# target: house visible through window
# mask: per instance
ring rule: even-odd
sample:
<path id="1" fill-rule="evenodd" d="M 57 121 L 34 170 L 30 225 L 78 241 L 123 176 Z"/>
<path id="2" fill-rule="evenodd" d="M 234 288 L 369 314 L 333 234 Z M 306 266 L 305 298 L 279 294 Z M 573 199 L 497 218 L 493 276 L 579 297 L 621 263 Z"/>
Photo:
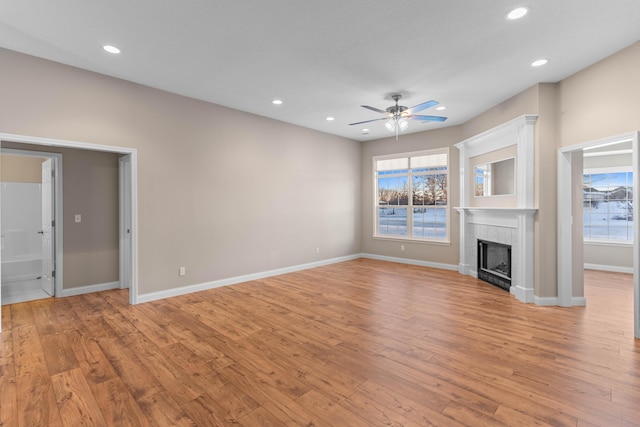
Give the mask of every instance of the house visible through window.
<path id="1" fill-rule="evenodd" d="M 449 216 L 448 195 L 448 149 L 440 149 L 388 156 L 374 157 L 374 174 L 376 203 L 375 216 L 375 237 L 381 237 L 431 241 L 448 241 L 449 235 L 448 220 Z"/>
<path id="2" fill-rule="evenodd" d="M 633 184 L 631 167 L 605 170 L 585 169 L 583 177 L 583 216 L 584 238 L 588 240 L 633 241 L 633 201 L 632 196 Z"/>

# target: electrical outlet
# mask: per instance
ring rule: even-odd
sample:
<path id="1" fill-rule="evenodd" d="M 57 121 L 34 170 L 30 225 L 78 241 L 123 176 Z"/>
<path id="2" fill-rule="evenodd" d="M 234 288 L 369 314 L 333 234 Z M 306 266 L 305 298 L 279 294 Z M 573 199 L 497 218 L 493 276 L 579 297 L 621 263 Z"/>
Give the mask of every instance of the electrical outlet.
<path id="1" fill-rule="evenodd" d="M 179 275 L 181 276 L 185 276 L 186 274 L 186 267 L 180 267 L 179 270 Z"/>
<path id="2" fill-rule="evenodd" d="M 403 251 L 405 250 L 405 246 L 403 245 L 402 244 L 400 248 L 402 252 Z"/>
<path id="3" fill-rule="evenodd" d="M 316 254 L 319 254 L 320 253 L 320 249 L 318 246 L 316 249 Z"/>
<path id="4" fill-rule="evenodd" d="M 80 214 L 76 214 L 74 218 L 75 223 L 81 223 L 81 221 L 82 219 Z"/>

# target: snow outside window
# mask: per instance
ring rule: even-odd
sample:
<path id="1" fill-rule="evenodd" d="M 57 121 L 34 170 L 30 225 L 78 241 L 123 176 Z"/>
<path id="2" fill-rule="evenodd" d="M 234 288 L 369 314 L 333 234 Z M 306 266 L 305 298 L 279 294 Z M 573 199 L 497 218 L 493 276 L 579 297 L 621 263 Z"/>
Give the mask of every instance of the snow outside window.
<path id="1" fill-rule="evenodd" d="M 374 157 L 374 175 L 376 204 L 374 221 L 375 226 L 374 237 L 398 238 L 413 240 L 448 242 L 449 237 L 448 172 L 448 148 L 387 156 Z"/>
<path id="2" fill-rule="evenodd" d="M 633 183 L 631 169 L 621 171 L 618 167 L 617 171 L 605 172 L 600 172 L 585 170 L 583 177 L 583 218 L 584 240 L 629 242 L 633 242 L 633 201 L 632 197 Z"/>

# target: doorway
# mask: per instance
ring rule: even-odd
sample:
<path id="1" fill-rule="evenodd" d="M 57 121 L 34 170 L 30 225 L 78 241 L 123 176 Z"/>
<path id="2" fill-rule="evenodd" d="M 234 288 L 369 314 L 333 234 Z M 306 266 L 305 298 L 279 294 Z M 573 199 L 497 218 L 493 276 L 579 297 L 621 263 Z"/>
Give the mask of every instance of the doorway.
<path id="1" fill-rule="evenodd" d="M 631 141 L 632 187 L 632 193 L 629 197 L 631 204 L 624 215 L 635 220 L 638 216 L 638 208 L 635 202 L 638 198 L 639 192 L 638 183 L 639 159 L 638 148 L 638 131 L 633 133 L 602 139 L 558 150 L 558 296 L 559 304 L 563 306 L 577 305 L 576 300 L 584 300 L 583 293 L 584 285 L 583 271 L 584 267 L 583 248 L 584 243 L 583 230 L 583 218 L 584 192 L 583 185 L 584 163 L 584 153 L 594 151 L 598 147 L 605 147 L 625 141 Z M 632 253 L 633 265 L 634 307 L 634 334 L 636 338 L 640 338 L 640 254 L 639 248 L 640 238 L 640 227 L 635 225 L 632 232 L 633 242 Z M 590 204 L 593 197 L 601 197 L 594 189 L 590 187 L 588 196 Z"/>
<path id="2" fill-rule="evenodd" d="M 0 258 L 2 262 L 1 284 L 2 304 L 9 304 L 51 297 L 55 295 L 56 269 L 56 243 L 59 238 L 55 225 L 60 216 L 60 211 L 56 209 L 60 195 L 61 183 L 60 171 L 62 158 L 61 154 L 18 150 L 2 149 L 2 191 L 0 191 L 1 221 L 1 242 Z"/>
<path id="3" fill-rule="evenodd" d="M 79 142 L 10 134 L 0 133 L 0 142 L 10 142 L 28 145 L 37 145 L 120 154 L 121 159 L 120 168 L 126 165 L 127 173 L 120 172 L 120 200 L 126 200 L 124 214 L 121 207 L 121 215 L 125 215 L 128 220 L 127 227 L 123 232 L 123 221 L 120 222 L 120 237 L 128 235 L 126 242 L 120 242 L 120 247 L 128 249 L 120 256 L 120 275 L 119 280 L 122 287 L 129 287 L 129 302 L 134 305 L 138 300 L 137 289 L 137 150 L 123 147 L 101 145 Z M 56 266 L 55 289 L 54 293 L 58 296 L 63 296 L 62 264 L 61 259 L 62 253 L 62 236 L 60 227 L 54 227 L 55 238 L 55 254 L 59 257 L 55 260 Z M 4 296 L 0 286 L 0 300 L 4 301 Z M 60 209 L 60 218 L 62 206 L 58 203 L 56 210 Z M 0 253 L 0 262 L 3 257 Z M 53 153 L 45 153 L 49 156 Z M 61 225 L 62 221 L 56 223 Z"/>

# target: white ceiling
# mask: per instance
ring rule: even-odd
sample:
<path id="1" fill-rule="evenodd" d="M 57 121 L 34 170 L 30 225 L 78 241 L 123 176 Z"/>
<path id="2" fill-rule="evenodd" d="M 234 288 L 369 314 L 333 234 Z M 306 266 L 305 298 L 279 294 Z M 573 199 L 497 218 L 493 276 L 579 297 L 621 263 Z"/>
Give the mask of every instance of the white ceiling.
<path id="1" fill-rule="evenodd" d="M 382 116 L 359 106 L 363 104 L 383 109 L 393 104 L 390 95 L 399 92 L 405 97 L 400 105 L 412 106 L 434 98 L 448 109 L 440 113 L 431 108 L 419 114 L 446 115 L 449 119 L 442 124 L 411 121 L 408 133 L 462 123 L 536 83 L 558 81 L 640 40 L 640 0 L 484 0 L 196 0 L 184 1 L 156 0 L 0 0 L 0 47 L 21 52 L 290 123 L 357 140 L 368 140 L 390 136 L 380 121 L 369 124 L 369 135 L 363 135 L 362 127 L 347 124 Z M 510 9 L 524 4 L 530 7 L 530 13 L 519 21 L 508 21 L 503 17 Z M 117 45 L 123 52 L 116 57 L 101 50 L 104 44 Z M 531 61 L 543 57 L 551 59 L 547 66 L 532 68 Z M 285 101 L 281 106 L 271 105 L 274 97 Z M 331 122 L 324 120 L 328 115 L 336 118 Z"/>

